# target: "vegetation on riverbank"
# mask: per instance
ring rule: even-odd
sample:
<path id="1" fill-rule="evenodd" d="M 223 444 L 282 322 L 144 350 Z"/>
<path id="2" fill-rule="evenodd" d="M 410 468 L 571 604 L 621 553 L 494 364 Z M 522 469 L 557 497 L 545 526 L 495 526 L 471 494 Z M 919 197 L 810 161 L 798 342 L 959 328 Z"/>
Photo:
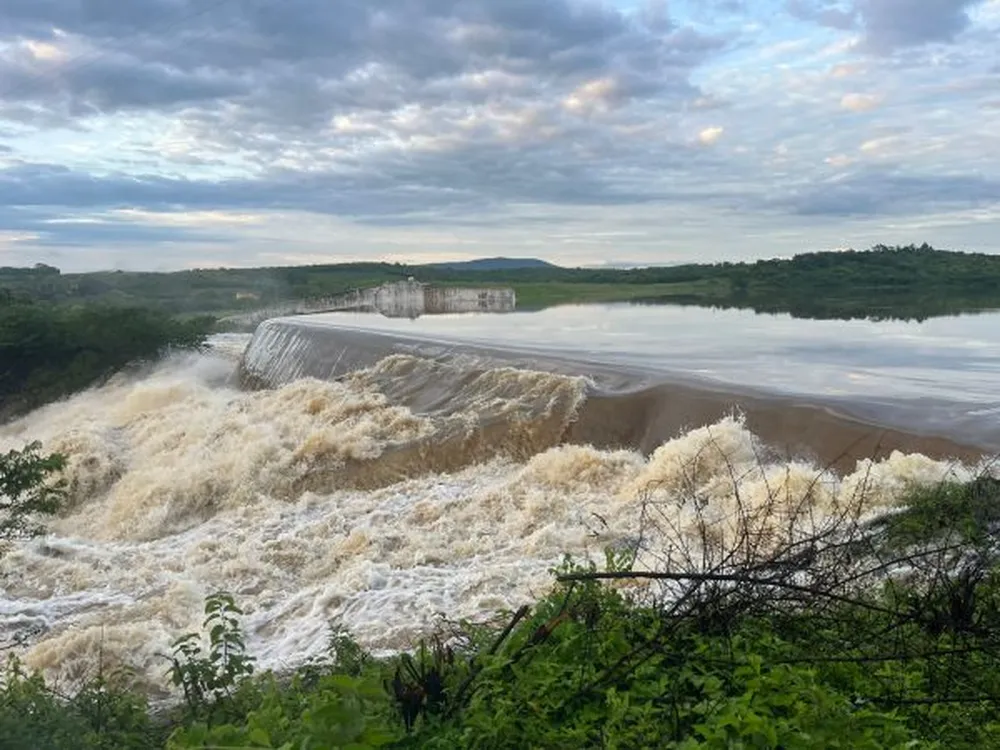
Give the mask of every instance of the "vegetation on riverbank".
<path id="1" fill-rule="evenodd" d="M 174 707 L 152 712 L 126 671 L 106 672 L 98 664 L 86 685 L 67 695 L 11 659 L 0 681 L 0 737 L 8 750 L 71 750 L 227 748 L 567 748 L 1000 748 L 996 706 L 1000 698 L 1000 548 L 1000 481 L 986 478 L 912 489 L 901 508 L 871 516 L 862 495 L 819 513 L 810 489 L 794 500 L 777 491 L 765 506 L 740 505 L 727 515 L 682 494 L 644 507 L 640 537 L 608 552 L 602 566 L 562 564 L 553 591 L 534 604 L 482 625 L 442 620 L 434 633 L 409 654 L 373 659 L 341 630 L 333 629 L 324 654 L 288 675 L 259 672 L 243 638 L 240 610 L 232 597 L 220 592 L 206 601 L 204 632 L 179 636 L 164 669 L 179 692 Z"/>
<path id="2" fill-rule="evenodd" d="M 130 364 L 156 358 L 171 348 L 191 348 L 201 345 L 214 323 L 214 319 L 202 317 L 181 319 L 144 307 L 118 307 L 94 303 L 83 305 L 56 305 L 33 301 L 18 301 L 9 296 L 0 300 L 0 421 L 93 385 Z"/>
<path id="3" fill-rule="evenodd" d="M 521 283 L 514 285 L 518 310 L 537 310 L 558 305 L 657 300 L 657 304 L 671 304 L 674 300 L 682 303 L 692 299 L 724 299 L 726 284 L 717 280 L 687 282 L 640 284 L 606 283 L 576 283 L 555 281 Z"/>
<path id="4" fill-rule="evenodd" d="M 59 454 L 41 455 L 41 443 L 33 442 L 19 450 L 12 450 L 0 454 L 0 556 L 3 552 L 3 544 L 8 541 L 36 536 L 44 532 L 43 519 L 60 511 L 65 498 L 63 481 L 55 477 L 65 466 L 65 457 Z"/>
<path id="5" fill-rule="evenodd" d="M 209 313 L 220 317 L 290 301 L 328 297 L 356 289 L 412 277 L 431 283 L 512 286 L 518 294 L 519 304 L 530 309 L 566 303 L 644 299 L 651 301 L 745 308 L 812 318 L 919 318 L 1000 308 L 1000 256 L 940 251 L 925 245 L 900 247 L 877 246 L 869 251 L 805 253 L 788 260 L 764 260 L 746 263 L 693 264 L 627 269 L 601 268 L 565 268 L 537 263 L 515 268 L 495 264 L 489 267 L 364 263 L 272 268 L 198 270 L 169 273 L 108 272 L 84 274 L 63 274 L 48 265 L 29 269 L 0 269 L 0 295 L 63 304 L 99 302 L 114 306 L 140 305 L 173 314 Z"/>

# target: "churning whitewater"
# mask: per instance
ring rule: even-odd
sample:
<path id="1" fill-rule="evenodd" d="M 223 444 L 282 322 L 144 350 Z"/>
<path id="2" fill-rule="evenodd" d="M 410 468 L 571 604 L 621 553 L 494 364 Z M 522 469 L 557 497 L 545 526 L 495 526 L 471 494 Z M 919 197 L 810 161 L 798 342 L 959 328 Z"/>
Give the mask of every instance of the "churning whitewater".
<path id="1" fill-rule="evenodd" d="M 204 596 L 220 589 L 232 592 L 245 610 L 249 644 L 263 668 L 293 667 L 324 649 L 331 622 L 340 623 L 374 651 L 405 648 L 442 614 L 452 618 L 484 616 L 528 602 L 552 584 L 550 570 L 566 555 L 596 557 L 635 534 L 642 503 L 690 492 L 708 500 L 721 520 L 732 506 L 737 488 L 743 504 L 806 496 L 818 509 L 862 492 L 873 508 L 890 504 L 909 483 L 968 478 L 974 469 L 896 452 L 881 462 L 860 461 L 853 472 L 839 477 L 804 462 L 771 461 L 737 415 L 682 434 L 648 454 L 567 443 L 575 416 L 588 395 L 585 379 L 511 368 L 480 368 L 396 354 L 333 382 L 306 378 L 270 390 L 244 391 L 235 386 L 236 349 L 175 358 L 48 407 L 0 429 L 0 451 L 34 440 L 68 457 L 69 507 L 43 538 L 12 545 L 0 562 L 0 639 L 23 642 L 24 661 L 64 683 L 92 675 L 98 663 L 130 665 L 150 691 L 166 691 L 165 655 L 175 637 L 199 626 Z"/>

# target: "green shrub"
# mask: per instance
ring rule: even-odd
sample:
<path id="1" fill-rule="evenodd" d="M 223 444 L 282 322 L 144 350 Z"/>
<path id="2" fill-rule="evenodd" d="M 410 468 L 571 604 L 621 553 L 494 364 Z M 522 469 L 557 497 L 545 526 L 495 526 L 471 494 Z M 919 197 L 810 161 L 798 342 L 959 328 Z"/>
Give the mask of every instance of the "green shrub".
<path id="1" fill-rule="evenodd" d="M 57 454 L 44 456 L 39 453 L 42 444 L 34 441 L 20 450 L 12 450 L 0 456 L 0 541 L 39 535 L 45 530 L 38 522 L 38 515 L 52 515 L 61 508 L 65 495 L 63 481 L 53 480 L 52 475 L 61 470 L 65 465 L 65 458 Z"/>
<path id="2" fill-rule="evenodd" d="M 90 681 L 72 696 L 63 696 L 53 692 L 39 675 L 26 673 L 18 661 L 11 658 L 0 680 L 0 746 L 5 750 L 146 750 L 163 745 L 164 734 L 151 719 L 146 702 L 134 692 L 114 686 L 115 679 L 108 680 L 102 675 Z"/>
<path id="3" fill-rule="evenodd" d="M 201 633 L 188 633 L 174 641 L 169 675 L 173 684 L 182 689 L 190 721 L 206 720 L 210 723 L 218 715 L 224 716 L 236 712 L 235 697 L 241 686 L 253 673 L 255 659 L 246 653 L 245 640 L 237 617 L 243 614 L 229 594 L 222 592 L 207 596 L 204 611 L 203 629 L 207 632 L 209 644 L 207 653 L 203 650 Z"/>

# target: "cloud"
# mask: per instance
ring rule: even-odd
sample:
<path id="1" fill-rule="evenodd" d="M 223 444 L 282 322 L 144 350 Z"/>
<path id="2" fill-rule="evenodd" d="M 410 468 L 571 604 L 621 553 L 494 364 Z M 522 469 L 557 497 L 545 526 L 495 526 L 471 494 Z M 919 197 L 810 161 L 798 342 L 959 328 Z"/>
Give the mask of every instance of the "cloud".
<path id="1" fill-rule="evenodd" d="M 855 158 L 845 154 L 839 154 L 825 158 L 824 162 L 834 167 L 841 168 L 847 167 L 856 162 Z"/>
<path id="2" fill-rule="evenodd" d="M 786 9 L 794 17 L 843 31 L 862 30 L 861 49 L 877 54 L 889 54 L 897 50 L 936 42 L 943 43 L 951 42 L 971 25 L 970 10 L 986 0 L 852 0 L 848 2 L 833 0 L 787 0 Z"/>
<path id="3" fill-rule="evenodd" d="M 830 77 L 836 79 L 844 79 L 859 76 L 865 72 L 865 67 L 858 63 L 840 63 L 832 67 L 830 71 Z"/>
<path id="4" fill-rule="evenodd" d="M 763 211 L 775 232 L 805 216 L 872 216 L 980 205 L 989 195 L 971 189 L 937 197 L 913 185 L 977 174 L 990 185 L 1000 172 L 980 157 L 990 142 L 989 104 L 996 100 L 993 47 L 971 33 L 919 55 L 891 55 L 904 47 L 959 38 L 973 3 L 912 2 L 896 0 L 790 1 L 787 9 L 805 24 L 765 15 L 767 4 L 721 0 L 696 4 L 588 0 L 292 0 L 276 3 L 197 0 L 5 0 L 0 30 L 0 226 L 19 235 L 18 252 L 70 247 L 84 255 L 106 245 L 121 253 L 155 244 L 171 257 L 204 251 L 219 259 L 246 247 L 270 258 L 291 244 L 279 222 L 294 215 L 295 231 L 324 226 L 325 238 L 399 236 L 447 238 L 466 231 L 468 247 L 486 237 L 506 238 L 510 221 L 526 229 L 521 240 L 541 253 L 565 248 L 530 235 L 618 236 L 626 249 L 639 241 L 616 225 L 566 229 L 580 213 L 601 224 L 605 215 L 633 222 L 635 212 L 685 217 L 652 232 L 645 253 L 697 224 L 708 247 L 720 222 Z M 853 171 L 864 165 L 881 167 L 899 183 Z M 887 142 L 901 122 L 909 128 L 905 141 Z M 899 195 L 886 199 L 877 192 L 903 186 Z M 294 257 L 324 252 L 313 245 Z M 937 20 L 929 33 L 921 13 Z M 855 180 L 859 196 L 844 191 Z"/>
<path id="5" fill-rule="evenodd" d="M 69 47 L 85 61 L 51 69 L 22 48 L 3 55 L 0 79 L 11 81 L 9 100 L 24 100 L 68 114 L 133 107 L 169 108 L 201 98 L 230 100 L 234 117 L 265 116 L 270 123 L 319 122 L 335 112 L 354 109 L 388 111 L 415 100 L 431 104 L 453 94 L 452 86 L 473 75 L 506 75 L 525 83 L 524 91 L 569 90 L 604 76 L 618 79 L 623 96 L 687 88 L 688 72 L 718 45 L 688 28 L 675 29 L 662 12 L 643 22 L 594 2 L 522 0 L 390 0 L 376 4 L 361 0 L 288 0 L 279 6 L 266 3 L 224 3 L 205 6 L 194 0 L 147 0 L 135 3 L 112 3 L 18 0 L 4 15 L 8 36 L 35 38 L 31 44 Z M 61 38 L 52 33 L 54 26 L 64 30 Z M 148 17 L 133 8 L 149 7 Z M 114 39 L 113 52 L 105 44 Z"/>
<path id="6" fill-rule="evenodd" d="M 171 133 L 128 144 L 151 168 L 126 178 L 108 170 L 100 181 L 54 165 L 32 164 L 1 177 L 14 204 L 123 205 L 123 200 L 146 206 L 261 205 L 302 208 L 359 217 L 488 207 L 507 200 L 579 203 L 644 202 L 663 194 L 658 187 L 622 183 L 619 164 L 657 158 L 656 169 L 687 173 L 705 160 L 686 145 L 681 131 L 653 143 L 626 136 L 638 123 L 680 112 L 703 94 L 691 81 L 692 71 L 722 48 L 725 41 L 672 22 L 661 4 L 632 16 L 597 2 L 566 0 L 395 0 L 375 4 L 362 0 L 290 0 L 282 5 L 226 3 L 206 7 L 191 0 L 149 0 L 149 18 L 126 4 L 16 1 L 0 29 L 17 38 L 35 34 L 33 43 L 76 50 L 83 62 L 52 66 L 19 44 L 0 52 L 0 77 L 12 81 L 0 103 L 0 116 L 42 131 L 62 124 L 91 129 L 110 118 L 162 118 Z M 209 180 L 165 178 L 179 166 L 226 173 Z"/>
<path id="7" fill-rule="evenodd" d="M 82 247 L 119 245 L 128 246 L 144 245 L 148 247 L 159 243 L 178 244 L 226 242 L 231 238 L 229 234 L 200 226 L 181 226 L 133 220 L 127 216 L 82 214 L 54 219 L 47 210 L 4 207 L 0 207 L 0 222 L 9 240 L 29 243 L 36 248 Z"/>
<path id="8" fill-rule="evenodd" d="M 854 112 L 867 112 L 877 108 L 882 102 L 884 98 L 880 95 L 872 94 L 850 93 L 843 96 L 840 101 L 841 108 Z"/>
<path id="9" fill-rule="evenodd" d="M 891 172 L 871 169 L 835 177 L 781 200 L 799 214 L 810 216 L 863 217 L 881 215 L 898 215 L 923 210 L 943 210 L 950 207 L 963 208 L 996 205 L 1000 194 L 1000 180 L 969 176 L 921 175 L 898 175 Z"/>
<path id="10" fill-rule="evenodd" d="M 891 135 L 883 136 L 863 141 L 859 148 L 862 153 L 873 154 L 880 154 L 884 152 L 888 149 L 900 143 L 900 135 Z"/>
<path id="11" fill-rule="evenodd" d="M 827 27 L 843 30 L 849 30 L 856 27 L 856 13 L 854 9 L 843 7 L 836 3 L 812 0 L 786 0 L 786 9 L 791 15 L 802 20 L 814 22 Z"/>
<path id="12" fill-rule="evenodd" d="M 724 133 L 724 128 L 720 126 L 714 126 L 703 129 L 699 132 L 698 139 L 701 144 L 706 145 L 713 145 L 718 142 Z"/>
<path id="13" fill-rule="evenodd" d="M 856 0 L 854 4 L 865 28 L 864 48 L 876 53 L 888 53 L 899 49 L 934 42 L 950 42 L 970 25 L 969 10 L 983 0 Z"/>

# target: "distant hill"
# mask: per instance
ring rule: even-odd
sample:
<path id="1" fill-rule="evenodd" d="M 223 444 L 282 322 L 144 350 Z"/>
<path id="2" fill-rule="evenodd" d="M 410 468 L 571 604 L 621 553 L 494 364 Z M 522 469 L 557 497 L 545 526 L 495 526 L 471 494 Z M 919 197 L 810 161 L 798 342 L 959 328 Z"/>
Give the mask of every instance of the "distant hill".
<path id="1" fill-rule="evenodd" d="M 472 260 L 429 264 L 424 267 L 439 269 L 462 271 L 488 271 L 522 269 L 555 269 L 560 268 L 551 263 L 535 258 L 519 258 L 495 257 Z"/>

